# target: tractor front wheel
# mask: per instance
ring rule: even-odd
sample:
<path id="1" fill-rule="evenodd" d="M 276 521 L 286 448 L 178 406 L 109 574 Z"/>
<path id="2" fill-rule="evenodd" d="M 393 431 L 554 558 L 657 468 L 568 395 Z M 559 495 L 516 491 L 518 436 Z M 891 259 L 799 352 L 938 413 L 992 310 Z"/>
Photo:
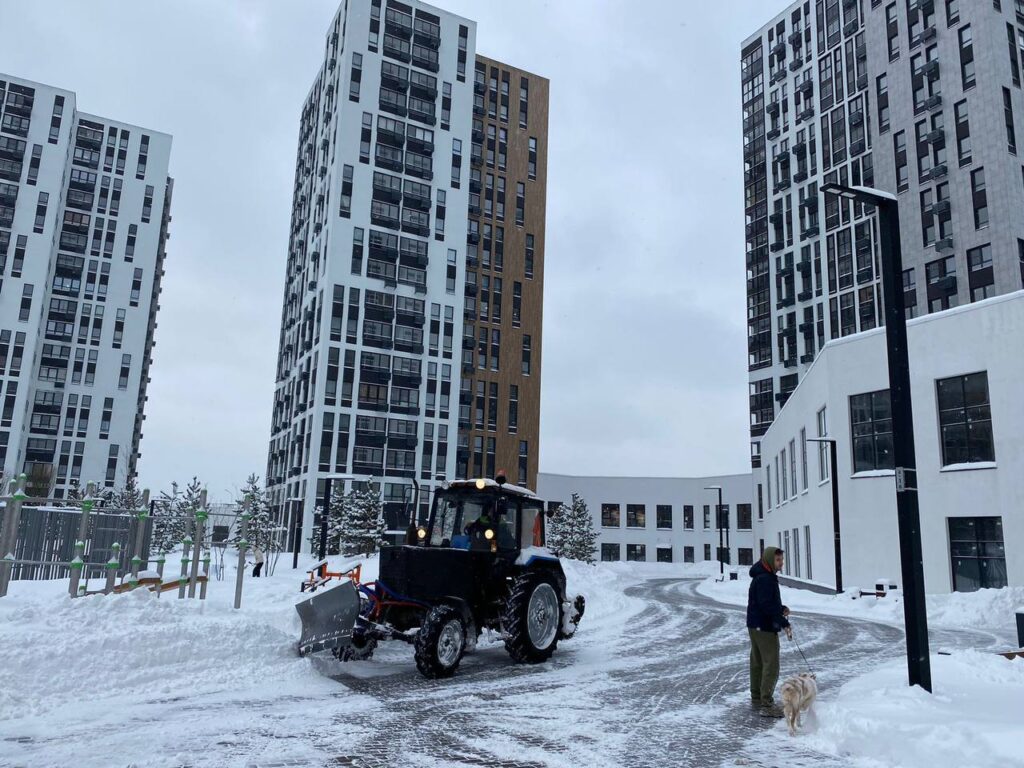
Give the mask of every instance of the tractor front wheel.
<path id="1" fill-rule="evenodd" d="M 502 621 L 505 634 L 505 648 L 516 663 L 540 663 L 549 659 L 557 647 L 559 629 L 561 625 L 561 601 L 555 581 L 545 574 L 532 573 L 519 576 L 513 583 Z"/>
<path id="2" fill-rule="evenodd" d="M 414 644 L 417 667 L 423 676 L 429 679 L 444 678 L 454 675 L 466 648 L 466 627 L 460 613 L 448 606 L 434 606 L 427 614 L 415 638 Z"/>
<path id="3" fill-rule="evenodd" d="M 334 656 L 343 662 L 354 661 L 362 661 L 369 660 L 372 656 L 377 646 L 377 639 L 364 633 L 354 633 L 350 645 L 343 648 L 336 648 L 334 651 Z"/>

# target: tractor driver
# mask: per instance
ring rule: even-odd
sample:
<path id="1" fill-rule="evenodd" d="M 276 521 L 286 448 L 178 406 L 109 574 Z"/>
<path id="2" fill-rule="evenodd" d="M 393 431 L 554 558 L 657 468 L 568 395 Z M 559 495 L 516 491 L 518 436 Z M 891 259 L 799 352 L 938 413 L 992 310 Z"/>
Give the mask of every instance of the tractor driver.
<path id="1" fill-rule="evenodd" d="M 477 519 L 468 524 L 465 529 L 465 533 L 469 538 L 469 543 L 471 548 L 489 548 L 490 544 L 485 535 L 486 531 L 494 529 L 494 521 L 496 517 L 496 502 L 489 502 L 482 510 Z"/>

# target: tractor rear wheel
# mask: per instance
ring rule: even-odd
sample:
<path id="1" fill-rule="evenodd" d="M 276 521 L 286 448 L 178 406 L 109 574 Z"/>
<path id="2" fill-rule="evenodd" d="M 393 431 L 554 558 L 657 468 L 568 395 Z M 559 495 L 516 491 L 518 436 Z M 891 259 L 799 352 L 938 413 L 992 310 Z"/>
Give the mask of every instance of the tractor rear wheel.
<path id="1" fill-rule="evenodd" d="M 505 648 L 516 663 L 540 663 L 549 659 L 557 647 L 559 630 L 561 623 L 561 601 L 554 578 L 542 573 L 526 573 L 514 580 L 502 619 L 505 636 Z"/>
<path id="2" fill-rule="evenodd" d="M 451 607 L 442 605 L 433 607 L 427 614 L 415 638 L 414 644 L 416 665 L 423 676 L 429 679 L 444 678 L 453 676 L 466 649 L 466 626 L 460 613 Z"/>

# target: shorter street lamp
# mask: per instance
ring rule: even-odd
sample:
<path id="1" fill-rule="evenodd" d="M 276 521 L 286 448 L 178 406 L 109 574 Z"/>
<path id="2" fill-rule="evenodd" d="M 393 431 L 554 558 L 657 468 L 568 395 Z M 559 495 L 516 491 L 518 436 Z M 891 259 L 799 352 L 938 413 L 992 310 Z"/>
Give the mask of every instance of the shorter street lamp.
<path id="1" fill-rule="evenodd" d="M 723 549 L 724 551 L 722 519 L 722 486 L 706 486 L 703 490 L 713 490 L 717 491 L 718 497 L 718 504 L 716 508 L 717 524 L 719 539 L 718 558 L 720 565 L 720 575 L 724 576 Z"/>
<path id="2" fill-rule="evenodd" d="M 824 443 L 829 444 L 830 455 L 832 503 L 834 539 L 835 584 L 837 593 L 843 593 L 841 549 L 841 537 L 839 503 L 839 494 L 837 469 L 837 442 L 834 438 L 821 437 L 817 438 L 806 438 L 807 442 Z"/>

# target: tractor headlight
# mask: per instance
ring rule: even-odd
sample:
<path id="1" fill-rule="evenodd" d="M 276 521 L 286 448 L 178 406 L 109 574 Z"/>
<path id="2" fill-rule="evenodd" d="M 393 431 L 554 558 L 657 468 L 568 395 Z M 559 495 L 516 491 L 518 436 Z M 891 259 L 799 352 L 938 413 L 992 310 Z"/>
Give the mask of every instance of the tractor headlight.
<path id="1" fill-rule="evenodd" d="M 485 538 L 489 541 L 493 539 L 495 535 L 495 534 L 493 529 L 486 529 L 484 533 Z"/>
<path id="2" fill-rule="evenodd" d="M 475 485 L 478 490 L 484 490 L 486 486 L 486 481 L 482 478 L 475 480 Z"/>
<path id="3" fill-rule="evenodd" d="M 422 541 L 426 538 L 427 532 L 424 527 L 419 527 L 417 530 L 417 535 L 418 539 Z"/>

